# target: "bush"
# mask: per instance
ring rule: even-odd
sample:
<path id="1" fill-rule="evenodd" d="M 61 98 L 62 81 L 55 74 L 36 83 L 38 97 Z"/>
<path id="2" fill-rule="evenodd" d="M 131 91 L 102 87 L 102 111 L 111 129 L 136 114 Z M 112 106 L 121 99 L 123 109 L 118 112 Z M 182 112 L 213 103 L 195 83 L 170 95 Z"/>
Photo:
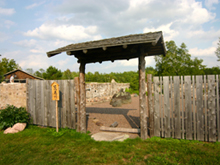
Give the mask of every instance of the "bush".
<path id="1" fill-rule="evenodd" d="M 12 105 L 6 105 L 8 106 L 4 109 L 0 110 L 0 130 L 3 129 L 7 129 L 5 128 L 12 127 L 14 124 L 19 123 L 27 123 L 27 126 L 30 122 L 30 115 L 26 110 L 26 108 L 22 107 L 18 108 Z"/>

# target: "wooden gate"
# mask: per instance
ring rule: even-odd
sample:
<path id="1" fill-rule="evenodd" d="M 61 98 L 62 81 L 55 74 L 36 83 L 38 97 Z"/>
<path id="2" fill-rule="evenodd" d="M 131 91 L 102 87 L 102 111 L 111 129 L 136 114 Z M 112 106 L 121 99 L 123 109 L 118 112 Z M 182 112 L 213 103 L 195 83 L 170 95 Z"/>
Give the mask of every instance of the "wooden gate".
<path id="1" fill-rule="evenodd" d="M 58 101 L 59 127 L 63 127 L 62 128 L 66 127 L 74 129 L 76 128 L 75 106 L 75 99 L 74 80 L 36 80 L 28 79 L 27 84 L 27 109 L 31 116 L 33 120 L 33 124 L 39 125 L 46 126 L 56 127 L 56 114 L 55 101 L 52 101 L 52 94 L 51 85 L 53 82 L 57 82 L 59 84 L 60 100 Z"/>
<path id="2" fill-rule="evenodd" d="M 184 139 L 206 141 L 210 141 L 215 142 L 216 140 L 220 141 L 220 129 L 219 96 L 219 80 L 218 76 L 212 75 L 206 76 L 191 76 L 157 77 L 153 77 L 153 83 L 154 89 L 152 90 L 154 94 L 153 111 L 148 111 L 150 112 L 149 116 L 153 116 L 153 118 L 150 122 L 151 136 L 158 136 L 167 138 L 171 137 L 179 139 Z"/>

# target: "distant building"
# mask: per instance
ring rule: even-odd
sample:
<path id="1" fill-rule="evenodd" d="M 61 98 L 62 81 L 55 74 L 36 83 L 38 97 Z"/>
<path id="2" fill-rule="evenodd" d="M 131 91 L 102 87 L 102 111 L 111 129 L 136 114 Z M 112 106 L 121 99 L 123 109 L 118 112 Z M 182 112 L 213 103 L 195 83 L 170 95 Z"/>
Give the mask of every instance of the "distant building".
<path id="1" fill-rule="evenodd" d="M 4 73 L 5 81 L 5 82 L 9 83 L 10 82 L 10 78 L 13 74 L 14 76 L 14 80 L 15 84 L 17 82 L 23 83 L 27 83 L 26 82 L 27 77 L 28 79 L 32 79 L 43 80 L 43 78 L 37 77 L 26 72 L 19 69 L 17 69 L 12 71 L 11 71 L 5 74 Z"/>

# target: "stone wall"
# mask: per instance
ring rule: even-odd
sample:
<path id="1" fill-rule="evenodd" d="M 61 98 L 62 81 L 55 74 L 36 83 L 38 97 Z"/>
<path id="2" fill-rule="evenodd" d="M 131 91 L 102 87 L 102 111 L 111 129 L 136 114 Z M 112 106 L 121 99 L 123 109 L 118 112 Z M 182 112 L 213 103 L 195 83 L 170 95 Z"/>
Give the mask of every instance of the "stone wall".
<path id="1" fill-rule="evenodd" d="M 1 109 L 5 108 L 7 104 L 13 105 L 17 107 L 26 107 L 26 83 L 1 83 L 0 86 L 0 109 Z"/>
<path id="2" fill-rule="evenodd" d="M 112 96 L 122 88 L 125 90 L 125 89 L 130 87 L 130 83 L 117 83 L 113 81 L 112 83 L 87 83 L 86 86 L 86 102 L 91 104 L 94 103 L 98 102 L 102 102 L 110 100 Z M 5 108 L 7 104 L 13 105 L 17 107 L 26 107 L 26 83 L 1 83 L 0 86 L 0 109 L 1 109 Z"/>
<path id="3" fill-rule="evenodd" d="M 114 81 L 110 82 L 112 83 L 94 83 L 96 82 L 91 83 L 87 83 L 86 86 L 86 97 L 87 103 L 103 102 L 111 99 L 112 96 L 121 89 L 124 89 L 124 91 L 127 87 L 127 90 L 130 86 L 130 84 L 128 83 L 117 83 Z"/>

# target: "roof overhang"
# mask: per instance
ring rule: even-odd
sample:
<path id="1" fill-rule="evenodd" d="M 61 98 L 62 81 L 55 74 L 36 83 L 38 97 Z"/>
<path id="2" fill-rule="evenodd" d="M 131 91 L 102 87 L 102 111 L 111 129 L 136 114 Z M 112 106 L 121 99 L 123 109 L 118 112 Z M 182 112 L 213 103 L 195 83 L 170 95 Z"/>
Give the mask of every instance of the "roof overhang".
<path id="1" fill-rule="evenodd" d="M 49 52 L 47 52 L 47 56 L 50 57 L 54 56 L 63 52 L 66 52 L 68 56 L 69 55 L 73 55 L 77 58 L 79 63 L 83 62 L 84 63 L 92 63 L 106 61 L 124 60 L 124 59 L 128 60 L 130 59 L 139 57 L 140 53 L 144 53 L 146 57 L 147 56 L 164 55 L 164 57 L 166 53 L 162 32 L 160 31 L 158 32 L 153 32 L 140 34 L 130 35 L 119 37 L 113 38 L 94 41 L 81 43 L 73 44 L 68 45 Z"/>

